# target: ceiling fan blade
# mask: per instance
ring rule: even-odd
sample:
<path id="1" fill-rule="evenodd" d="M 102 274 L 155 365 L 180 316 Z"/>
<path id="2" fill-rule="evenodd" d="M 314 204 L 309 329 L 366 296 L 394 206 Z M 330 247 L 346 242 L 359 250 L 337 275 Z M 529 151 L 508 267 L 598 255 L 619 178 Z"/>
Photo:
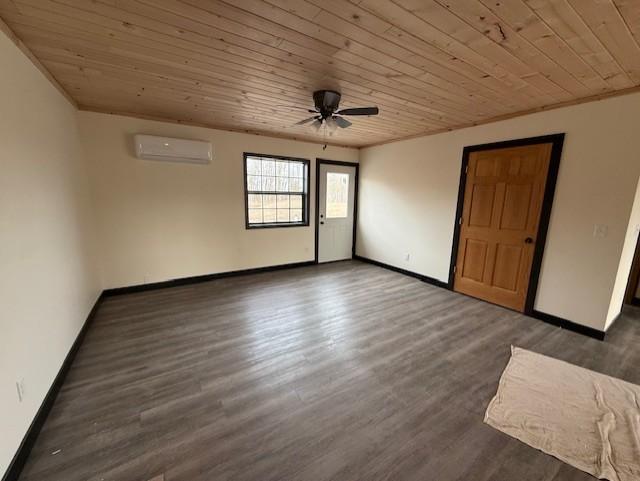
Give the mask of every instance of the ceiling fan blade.
<path id="1" fill-rule="evenodd" d="M 322 125 L 322 120 L 318 119 L 316 119 L 312 124 L 313 127 L 317 130 L 319 130 Z"/>
<path id="2" fill-rule="evenodd" d="M 314 110 L 309 110 L 308 107 L 304 107 L 289 105 L 273 105 L 272 108 L 275 111 L 308 111 L 312 113 L 317 112 Z"/>
<path id="3" fill-rule="evenodd" d="M 346 128 L 352 125 L 353 124 L 349 121 L 341 117 L 336 116 L 332 117 L 332 118 L 337 126 L 341 128 Z"/>
<path id="4" fill-rule="evenodd" d="M 294 125 L 301 125 L 306 124 L 316 119 L 316 117 L 314 116 L 309 118 L 308 118 L 295 123 Z"/>
<path id="5" fill-rule="evenodd" d="M 378 107 L 364 107 L 360 108 L 349 108 L 338 111 L 336 114 L 343 115 L 378 115 L 379 111 Z"/>

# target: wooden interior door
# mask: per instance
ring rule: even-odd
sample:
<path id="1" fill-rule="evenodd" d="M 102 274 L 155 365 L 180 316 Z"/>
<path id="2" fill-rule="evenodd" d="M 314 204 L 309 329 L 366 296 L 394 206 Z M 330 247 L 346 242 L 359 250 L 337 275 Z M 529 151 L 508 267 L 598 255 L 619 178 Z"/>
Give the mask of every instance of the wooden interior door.
<path id="1" fill-rule="evenodd" d="M 552 143 L 473 152 L 469 156 L 458 250 L 455 268 L 454 290 L 478 298 L 516 310 L 524 311 L 530 278 L 536 239 L 551 156 Z"/>

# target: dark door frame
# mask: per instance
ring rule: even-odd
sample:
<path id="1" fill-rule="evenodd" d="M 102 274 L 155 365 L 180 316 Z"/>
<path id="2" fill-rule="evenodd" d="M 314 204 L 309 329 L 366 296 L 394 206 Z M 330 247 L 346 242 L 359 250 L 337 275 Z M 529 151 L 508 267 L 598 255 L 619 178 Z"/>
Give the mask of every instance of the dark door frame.
<path id="1" fill-rule="evenodd" d="M 640 306 L 640 299 L 635 296 L 640 282 L 640 233 L 636 240 L 636 246 L 631 268 L 626 287 L 624 299 L 624 304 L 629 304 L 637 306 Z"/>
<path id="2" fill-rule="evenodd" d="M 504 141 L 464 147 L 463 152 L 454 231 L 448 283 L 448 288 L 453 291 L 455 278 L 454 269 L 457 263 L 457 259 L 461 226 L 459 221 L 462 216 L 464 201 L 464 194 L 466 186 L 467 170 L 470 154 L 474 152 L 506 148 L 526 146 L 548 143 L 552 144 L 551 156 L 544 193 L 532 264 L 531 273 L 525 303 L 524 313 L 528 315 L 534 314 L 534 305 L 547 235 L 562 151 L 565 133 L 556 134 Z"/>
<path id="3" fill-rule="evenodd" d="M 359 176 L 359 162 L 336 161 L 327 159 L 316 158 L 315 187 L 315 251 L 314 262 L 318 265 L 319 237 L 319 192 L 320 170 L 320 165 L 322 164 L 342 166 L 351 167 L 355 167 L 354 204 L 353 233 L 352 254 L 352 258 L 355 258 L 356 234 L 358 210 L 358 198 Z"/>

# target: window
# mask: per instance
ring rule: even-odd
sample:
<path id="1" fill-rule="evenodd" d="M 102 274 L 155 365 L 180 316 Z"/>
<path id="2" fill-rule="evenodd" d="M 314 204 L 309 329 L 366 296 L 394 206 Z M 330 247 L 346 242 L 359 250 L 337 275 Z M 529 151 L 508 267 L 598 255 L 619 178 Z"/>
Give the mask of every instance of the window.
<path id="1" fill-rule="evenodd" d="M 328 172 L 326 182 L 326 218 L 346 218 L 348 214 L 349 174 Z"/>
<path id="2" fill-rule="evenodd" d="M 246 228 L 295 226 L 308 225 L 309 160 L 301 159 L 245 153 L 244 157 L 245 167 L 246 221 Z"/>

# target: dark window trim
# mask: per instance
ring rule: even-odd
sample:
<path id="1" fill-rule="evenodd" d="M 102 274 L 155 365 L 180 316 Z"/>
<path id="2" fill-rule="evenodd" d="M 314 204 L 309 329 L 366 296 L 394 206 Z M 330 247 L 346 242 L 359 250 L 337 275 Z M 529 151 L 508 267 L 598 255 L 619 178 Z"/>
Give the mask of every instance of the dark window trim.
<path id="1" fill-rule="evenodd" d="M 535 317 L 534 306 L 539 280 L 540 273 L 556 185 L 565 135 L 564 133 L 554 134 L 464 147 L 462 161 L 458 195 L 458 201 L 454 223 L 454 236 L 452 248 L 448 283 L 447 288 L 454 291 L 454 268 L 457 262 L 457 258 L 461 226 L 459 225 L 458 220 L 462 215 L 464 200 L 464 192 L 466 184 L 466 170 L 469 160 L 469 155 L 474 152 L 504 148 L 527 146 L 548 143 L 552 144 L 549 168 L 545 188 L 532 264 L 530 280 L 525 303 L 524 314 Z"/>
<path id="2" fill-rule="evenodd" d="M 245 214 L 245 226 L 246 230 L 272 228 L 304 227 L 309 225 L 310 169 L 310 161 L 309 159 L 249 152 L 243 152 L 243 175 Z M 306 181 L 302 193 L 280 192 L 275 192 L 274 194 L 290 195 L 295 194 L 297 195 L 302 194 L 303 198 L 302 209 L 302 222 L 251 224 L 250 225 L 248 217 L 248 195 L 253 192 L 248 190 L 247 179 L 247 157 L 252 157 L 271 158 L 277 160 L 296 161 L 304 164 Z M 262 194 L 266 192 L 259 192 Z"/>
<path id="3" fill-rule="evenodd" d="M 350 167 L 355 167 L 354 204 L 353 234 L 352 253 L 352 258 L 356 258 L 356 239 L 358 212 L 358 199 L 359 177 L 359 162 L 337 161 L 319 158 L 316 158 L 315 181 L 315 253 L 314 262 L 318 265 L 319 235 L 319 194 L 320 164 L 334 165 Z"/>

